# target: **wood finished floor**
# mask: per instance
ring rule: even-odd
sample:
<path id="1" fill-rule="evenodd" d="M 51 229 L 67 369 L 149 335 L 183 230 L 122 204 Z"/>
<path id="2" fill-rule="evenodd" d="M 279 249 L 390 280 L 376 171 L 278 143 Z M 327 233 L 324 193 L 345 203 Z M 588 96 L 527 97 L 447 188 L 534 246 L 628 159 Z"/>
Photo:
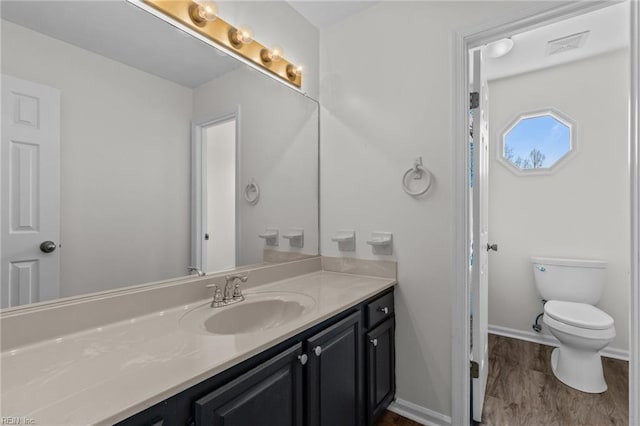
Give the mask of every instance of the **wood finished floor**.
<path id="1" fill-rule="evenodd" d="M 603 367 L 608 390 L 601 394 L 587 394 L 568 387 L 555 378 L 551 370 L 550 361 L 552 347 L 489 334 L 489 368 L 482 425 L 530 425 L 559 426 L 592 425 L 596 426 L 628 424 L 628 362 L 603 357 Z"/>
<path id="2" fill-rule="evenodd" d="M 489 334 L 489 372 L 485 400 L 482 425 L 503 426 L 585 426 L 628 425 L 628 362 L 603 357 L 603 369 L 609 389 L 604 394 L 587 394 L 568 387 L 556 379 L 551 371 L 550 360 L 552 347 Z M 420 423 L 410 420 L 392 412 L 387 411 L 375 426 L 420 426 Z"/>
<path id="3" fill-rule="evenodd" d="M 376 426 L 420 426 L 423 424 L 408 419 L 395 413 L 387 411 L 385 413 L 376 424 Z"/>

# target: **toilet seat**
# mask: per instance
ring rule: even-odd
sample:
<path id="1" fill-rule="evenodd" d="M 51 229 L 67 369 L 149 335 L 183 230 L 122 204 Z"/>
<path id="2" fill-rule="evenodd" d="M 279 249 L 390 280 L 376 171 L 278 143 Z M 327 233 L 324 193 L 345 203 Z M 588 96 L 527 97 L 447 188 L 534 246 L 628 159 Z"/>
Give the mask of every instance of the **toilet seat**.
<path id="1" fill-rule="evenodd" d="M 544 305 L 544 311 L 545 315 L 557 321 L 567 325 L 583 329 L 594 330 L 606 330 L 614 327 L 614 321 L 611 316 L 594 306 L 588 304 L 572 302 L 551 300 Z"/>
<path id="2" fill-rule="evenodd" d="M 551 329 L 554 329 L 567 334 L 584 339 L 593 340 L 613 339 L 617 334 L 613 325 L 609 328 L 597 330 L 598 329 L 591 329 L 574 326 L 555 319 L 550 316 L 545 314 L 542 321 Z"/>

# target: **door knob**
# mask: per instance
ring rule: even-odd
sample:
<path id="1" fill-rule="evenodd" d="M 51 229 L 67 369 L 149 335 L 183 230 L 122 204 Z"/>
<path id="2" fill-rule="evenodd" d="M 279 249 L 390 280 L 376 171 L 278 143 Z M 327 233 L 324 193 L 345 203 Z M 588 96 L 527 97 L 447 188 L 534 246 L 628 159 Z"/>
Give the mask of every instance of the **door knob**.
<path id="1" fill-rule="evenodd" d="M 492 250 L 497 252 L 498 250 L 498 245 L 496 244 L 491 244 L 491 246 L 488 242 L 486 247 L 487 251 L 488 251 Z"/>
<path id="2" fill-rule="evenodd" d="M 41 243 L 39 247 L 42 252 L 46 253 L 50 253 L 56 250 L 56 245 L 54 242 L 50 241 L 45 241 Z"/>
<path id="3" fill-rule="evenodd" d="M 322 350 L 321 346 L 316 346 L 313 350 L 316 356 L 320 356 L 322 352 Z"/>

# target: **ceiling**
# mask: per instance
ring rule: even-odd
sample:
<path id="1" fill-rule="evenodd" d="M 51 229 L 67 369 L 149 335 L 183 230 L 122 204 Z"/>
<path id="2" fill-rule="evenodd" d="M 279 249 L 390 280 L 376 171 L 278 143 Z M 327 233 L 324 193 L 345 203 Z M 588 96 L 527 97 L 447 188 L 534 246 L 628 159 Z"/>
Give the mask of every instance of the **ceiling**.
<path id="1" fill-rule="evenodd" d="M 505 56 L 495 59 L 483 58 L 483 77 L 490 80 L 506 77 L 583 59 L 619 49 L 629 45 L 629 3 L 626 2 L 606 7 L 595 11 L 511 36 L 514 43 L 513 49 Z M 585 31 L 589 31 L 582 47 L 551 55 L 547 55 L 547 42 Z"/>
<path id="2" fill-rule="evenodd" d="M 322 1 L 310 1 L 288 0 L 289 5 L 292 7 L 318 29 L 323 29 L 345 19 L 381 2 L 378 1 Z"/>
<path id="3" fill-rule="evenodd" d="M 2 1 L 1 14 L 2 18 L 25 27 L 163 78 L 189 88 L 195 88 L 241 65 L 237 60 L 225 55 L 209 45 L 179 30 L 147 12 L 126 1 Z"/>

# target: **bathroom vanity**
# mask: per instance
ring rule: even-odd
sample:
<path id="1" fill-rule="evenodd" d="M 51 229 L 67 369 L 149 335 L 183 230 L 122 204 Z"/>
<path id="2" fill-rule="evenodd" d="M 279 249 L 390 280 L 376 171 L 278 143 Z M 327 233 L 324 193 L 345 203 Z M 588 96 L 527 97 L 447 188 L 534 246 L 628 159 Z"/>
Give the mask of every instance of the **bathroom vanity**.
<path id="1" fill-rule="evenodd" d="M 219 284 L 224 275 L 192 277 L 188 280 L 75 299 L 55 305 L 36 306 L 3 313 L 2 387 L 0 395 L 3 416 L 29 417 L 39 424 L 155 425 L 224 424 L 299 425 L 369 425 L 392 401 L 395 392 L 394 357 L 394 310 L 395 262 L 391 274 L 375 277 L 371 270 L 360 271 L 361 275 L 322 268 L 331 262 L 318 258 L 252 269 L 244 291 L 245 301 L 221 308 L 211 308 L 210 283 Z M 30 335 L 18 330 L 33 330 Z"/>
<path id="2" fill-rule="evenodd" d="M 121 422 L 118 426 L 167 425 L 215 425 L 219 424 L 270 425 L 352 425 L 371 424 L 393 399 L 395 391 L 395 376 L 394 335 L 395 325 L 393 292 L 392 288 L 338 314 L 261 353 L 154 406 Z"/>

